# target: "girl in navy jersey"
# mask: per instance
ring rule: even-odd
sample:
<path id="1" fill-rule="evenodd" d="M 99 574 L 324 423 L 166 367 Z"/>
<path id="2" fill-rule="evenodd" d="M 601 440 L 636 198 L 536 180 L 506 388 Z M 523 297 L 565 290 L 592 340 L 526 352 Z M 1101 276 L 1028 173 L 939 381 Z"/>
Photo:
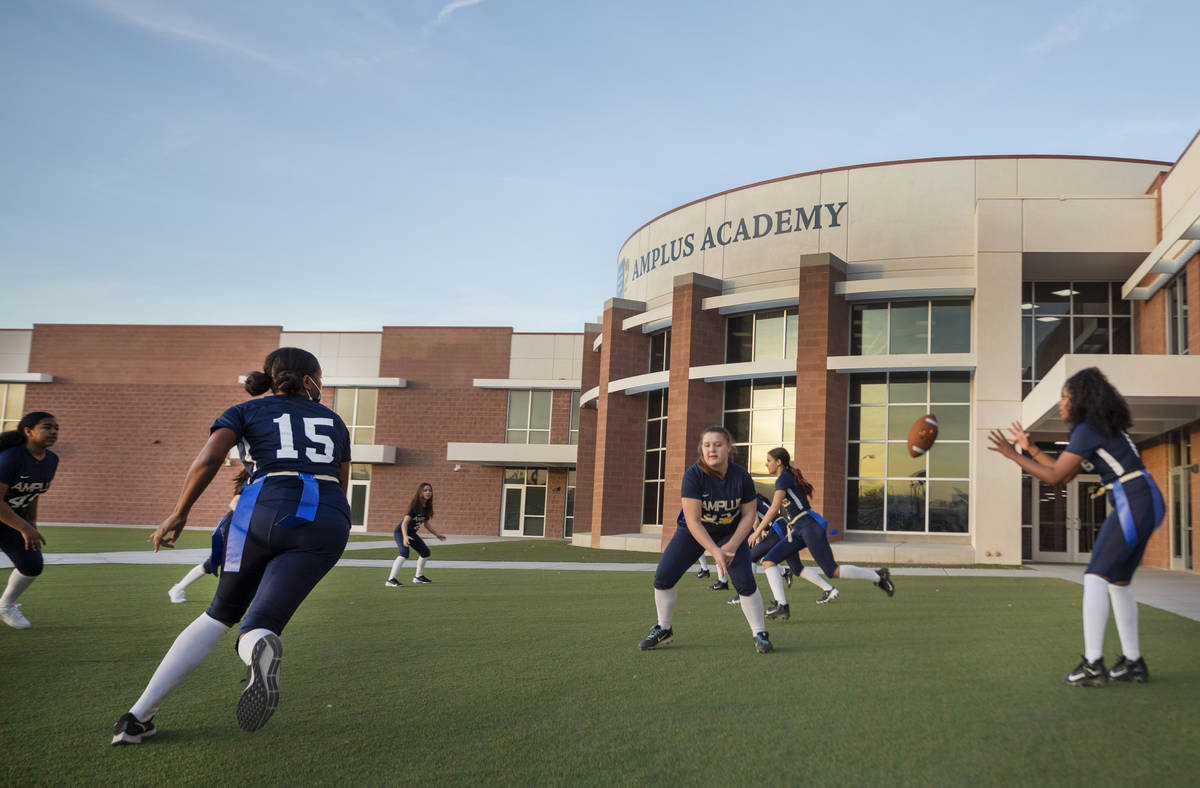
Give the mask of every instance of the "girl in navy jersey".
<path id="1" fill-rule="evenodd" d="M 1164 507 L 1161 492 L 1143 464 L 1138 451 L 1126 432 L 1132 424 L 1127 403 L 1098 368 L 1091 367 L 1071 375 L 1062 390 L 1058 407 L 1061 418 L 1072 427 L 1067 447 L 1054 461 L 1033 445 L 1020 423 L 1014 422 L 1007 437 L 999 429 L 990 432 L 990 449 L 1017 463 L 1024 471 L 1053 486 L 1072 480 L 1086 463 L 1098 473 L 1113 507 L 1099 530 L 1084 577 L 1083 620 L 1085 653 L 1079 666 L 1064 676 L 1065 683 L 1075 686 L 1101 686 L 1109 680 L 1145 682 L 1150 676 L 1140 651 L 1137 602 L 1129 585 L 1151 535 L 1163 519 Z M 1103 642 L 1111 602 L 1123 653 L 1111 670 L 1104 669 Z M 1026 458 L 1014 447 L 1014 443 L 1031 456 Z"/>
<path id="2" fill-rule="evenodd" d="M 229 504 L 229 509 L 212 534 L 212 548 L 210 556 L 201 563 L 195 566 L 176 584 L 169 589 L 169 598 L 172 603 L 186 603 L 186 588 L 205 574 L 218 575 L 223 560 L 224 544 L 228 537 L 228 530 L 242 490 L 248 478 L 248 474 L 244 466 L 236 474 L 233 481 L 234 495 Z"/>
<path id="3" fill-rule="evenodd" d="M 32 412 L 23 417 L 15 430 L 0 434 L 0 547 L 13 563 L 14 567 L 0 601 L 0 620 L 16 629 L 27 629 L 32 625 L 22 613 L 17 600 L 43 570 L 43 560 L 40 549 L 46 542 L 36 527 L 38 498 L 48 489 L 57 469 L 58 457 L 48 449 L 57 441 L 59 426 L 53 415 L 45 412 Z"/>
<path id="4" fill-rule="evenodd" d="M 208 609 L 179 635 L 136 703 L 114 726 L 113 744 L 136 744 L 157 731 L 152 720 L 164 698 L 208 656 L 231 626 L 241 620 L 236 651 L 248 668 L 246 686 L 237 703 L 236 718 L 242 730 L 255 731 L 266 723 L 278 705 L 278 679 L 282 650 L 280 634 L 302 601 L 341 556 L 349 536 L 349 509 L 345 492 L 349 476 L 350 442 L 348 430 L 337 414 L 320 403 L 322 370 L 313 354 L 297 348 L 280 348 L 267 355 L 262 371 L 246 375 L 246 391 L 256 397 L 269 389 L 273 395 L 247 401 L 226 410 L 214 421 L 208 442 L 193 462 L 174 511 L 151 536 L 155 549 L 172 547 L 186 523 L 190 509 L 214 477 L 235 443 L 250 478 L 232 515 L 217 592 Z"/>
<path id="5" fill-rule="evenodd" d="M 790 454 L 782 446 L 769 451 L 766 463 L 768 472 L 777 476 L 771 507 L 762 519 L 764 523 L 770 523 L 778 512 L 788 523 L 788 538 L 781 541 L 763 556 L 762 563 L 770 586 L 776 598 L 776 604 L 765 613 L 768 618 L 789 619 L 790 613 L 779 563 L 807 547 L 814 560 L 820 565 L 826 577 L 869 580 L 891 597 L 896 591 L 888 568 L 873 570 L 847 564 L 839 565 L 834 559 L 826 533 L 827 523 L 820 514 L 812 510 L 809 500 L 814 488 L 791 463 Z M 839 593 L 830 585 L 820 602 L 824 603 L 836 598 Z"/>
<path id="6" fill-rule="evenodd" d="M 681 490 L 682 506 L 686 527 L 677 528 L 658 564 L 654 581 L 657 622 L 638 647 L 648 651 L 673 640 L 672 620 L 677 598 L 676 584 L 705 550 L 712 555 L 720 574 L 728 574 L 738 592 L 743 612 L 753 634 L 756 650 L 763 654 L 773 650 L 764 622 L 763 602 L 755 580 L 746 539 L 755 521 L 756 492 L 747 469 L 731 461 L 732 437 L 724 427 L 714 426 L 704 430 L 700 437 L 698 461 L 685 472 Z"/>
<path id="7" fill-rule="evenodd" d="M 403 584 L 397 579 L 397 574 L 409 556 L 411 548 L 416 550 L 419 557 L 413 582 L 419 584 L 428 584 L 433 581 L 424 576 L 423 569 L 431 551 L 417 533 L 422 525 L 441 542 L 447 538 L 434 530 L 431 524 L 433 516 L 433 490 L 431 484 L 423 482 L 419 486 L 410 504 L 408 512 L 394 530 L 394 536 L 400 555 L 393 563 L 389 577 L 384 584 L 389 587 L 398 587 Z"/>

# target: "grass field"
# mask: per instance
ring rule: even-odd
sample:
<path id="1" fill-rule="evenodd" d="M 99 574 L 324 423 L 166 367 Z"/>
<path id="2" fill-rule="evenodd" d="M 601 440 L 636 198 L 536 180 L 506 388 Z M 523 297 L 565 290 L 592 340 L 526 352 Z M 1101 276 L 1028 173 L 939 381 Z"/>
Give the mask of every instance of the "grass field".
<path id="1" fill-rule="evenodd" d="M 47 541 L 45 553 L 58 553 L 103 552 L 150 549 L 150 536 L 153 529 L 132 527 L 107 527 L 42 525 L 39 529 Z M 212 531 L 216 523 L 200 525 L 190 525 L 184 530 L 178 543 L 179 548 L 204 548 L 209 547 Z M 355 534 L 350 537 L 352 541 L 374 541 L 380 539 L 380 535 L 367 535 Z"/>
<path id="2" fill-rule="evenodd" d="M 1065 688 L 1059 677 L 1075 664 L 1080 646 L 1079 586 L 1061 581 L 900 577 L 892 600 L 865 583 L 842 582 L 839 602 L 818 608 L 815 588 L 792 587 L 792 621 L 771 624 L 774 654 L 756 655 L 742 613 L 691 575 L 681 581 L 675 643 L 650 653 L 635 648 L 654 618 L 649 575 L 640 573 L 439 570 L 434 586 L 385 589 L 374 569 L 336 568 L 316 590 L 285 632 L 281 706 L 267 727 L 253 735 L 239 732 L 232 716 L 244 669 L 232 650 L 233 635 L 166 702 L 156 721 L 161 733 L 138 747 L 110 747 L 111 723 L 132 703 L 179 630 L 203 610 L 204 604 L 170 605 L 164 592 L 178 577 L 178 566 L 52 566 L 22 599 L 33 630 L 0 630 L 6 685 L 0 731 L 5 747 L 0 784 L 421 784 L 714 784 L 737 783 L 861 785 L 994 784 L 1118 784 L 1191 785 L 1200 771 L 1200 623 L 1143 606 L 1141 630 L 1153 681 L 1094 689 Z M 190 589 L 193 599 L 207 599 L 215 582 L 205 577 Z M 1111 630 L 1106 649 L 1110 663 L 1120 648 Z"/>

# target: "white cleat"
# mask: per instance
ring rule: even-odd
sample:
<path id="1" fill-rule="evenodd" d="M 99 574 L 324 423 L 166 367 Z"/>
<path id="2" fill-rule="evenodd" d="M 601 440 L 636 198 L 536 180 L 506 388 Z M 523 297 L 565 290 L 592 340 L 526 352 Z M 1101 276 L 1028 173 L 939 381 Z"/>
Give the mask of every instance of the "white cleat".
<path id="1" fill-rule="evenodd" d="M 9 626 L 16 629 L 27 629 L 31 628 L 31 624 L 28 619 L 24 616 L 20 610 L 21 605 L 18 603 L 9 605 L 0 605 L 0 619 Z"/>
<path id="2" fill-rule="evenodd" d="M 187 602 L 185 591 L 185 589 L 178 586 L 172 586 L 168 593 L 170 601 L 175 604 Z"/>

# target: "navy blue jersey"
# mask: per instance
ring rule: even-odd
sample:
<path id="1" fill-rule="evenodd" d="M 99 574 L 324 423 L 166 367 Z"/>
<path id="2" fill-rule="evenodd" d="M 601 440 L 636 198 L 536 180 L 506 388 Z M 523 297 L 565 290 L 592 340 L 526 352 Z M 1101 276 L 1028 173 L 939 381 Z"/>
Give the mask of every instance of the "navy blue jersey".
<path id="1" fill-rule="evenodd" d="M 1134 444 L 1126 433 L 1118 432 L 1114 437 L 1106 438 L 1084 422 L 1073 429 L 1065 451 L 1081 456 L 1084 460 L 1085 472 L 1094 469 L 1086 467 L 1089 463 L 1100 476 L 1102 483 L 1108 484 L 1118 477 L 1135 470 L 1144 470 L 1144 465 Z"/>
<path id="2" fill-rule="evenodd" d="M 407 527 L 407 531 L 410 536 L 415 536 L 421 525 L 425 524 L 427 518 L 423 508 L 413 508 L 408 512 L 409 522 Z"/>
<path id="3" fill-rule="evenodd" d="M 323 405 L 298 396 L 275 395 L 247 401 L 229 408 L 216 419 L 211 429 L 228 428 L 235 433 L 240 455 L 252 482 L 268 473 L 284 471 L 338 476 L 341 464 L 350 460 L 350 436 L 345 424 L 335 412 Z"/>
<path id="4" fill-rule="evenodd" d="M 8 488 L 2 499 L 18 514 L 23 517 L 35 500 L 48 489 L 57 469 L 58 457 L 52 452 L 47 450 L 44 458 L 39 461 L 29 452 L 25 445 L 19 445 L 0 452 L 0 483 L 7 484 Z"/>
<path id="5" fill-rule="evenodd" d="M 701 503 L 701 523 L 706 526 L 723 526 L 736 525 L 740 517 L 740 511 L 742 504 L 756 501 L 756 493 L 752 479 L 746 469 L 731 461 L 723 479 L 718 479 L 706 473 L 695 463 L 685 471 L 681 487 L 681 497 L 699 499 Z"/>
<path id="6" fill-rule="evenodd" d="M 777 478 L 774 486 L 777 491 L 781 490 L 786 492 L 779 511 L 789 524 L 794 522 L 797 517 L 810 510 L 811 506 L 799 482 L 790 469 L 785 468 Z"/>

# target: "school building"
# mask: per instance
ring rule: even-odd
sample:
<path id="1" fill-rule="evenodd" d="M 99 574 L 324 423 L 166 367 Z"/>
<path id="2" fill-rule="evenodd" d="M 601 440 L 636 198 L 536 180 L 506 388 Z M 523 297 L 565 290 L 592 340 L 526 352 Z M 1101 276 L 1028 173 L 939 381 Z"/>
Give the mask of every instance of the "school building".
<path id="1" fill-rule="evenodd" d="M 237 381 L 276 346 L 297 345 L 314 351 L 325 369 L 326 401 L 344 417 L 355 439 L 350 499 L 358 527 L 390 532 L 423 480 L 435 487 L 436 527 L 443 532 L 568 539 L 582 545 L 657 551 L 674 532 L 680 482 L 704 426 L 724 423 L 736 438 L 736 457 L 767 487 L 765 451 L 782 444 L 815 486 L 814 505 L 829 521 L 839 559 L 893 563 L 1014 564 L 1029 560 L 1085 563 L 1108 502 L 1095 494 L 1099 477 L 1085 472 L 1063 487 L 1044 486 L 986 448 L 988 430 L 1021 420 L 1046 452 L 1060 452 L 1068 434 L 1055 409 L 1064 380 L 1083 366 L 1099 366 L 1132 405 L 1133 436 L 1167 501 L 1167 518 L 1145 554 L 1148 566 L 1196 572 L 1200 558 L 1192 524 L 1200 515 L 1198 476 L 1190 449 L 1200 427 L 1200 325 L 1188 319 L 1188 302 L 1200 302 L 1200 143 L 1195 138 L 1175 162 L 1072 156 L 983 156 L 885 162 L 792 175 L 704 197 L 651 219 L 628 238 L 617 256 L 616 294 L 578 334 L 529 334 L 498 327 L 385 327 L 369 333 L 293 332 L 266 326 L 46 326 L 0 331 L 0 408 L 7 426 L 25 410 L 49 410 L 62 421 L 60 474 L 41 504 L 44 522 L 154 523 L 169 513 L 186 469 L 219 411 L 246 396 Z M 941 436 L 926 457 L 908 457 L 905 440 L 911 422 L 928 411 L 938 416 Z M 215 522 L 223 512 L 229 489 L 218 481 L 197 508 L 192 522 Z M 597 294 L 579 308 L 586 314 L 601 304 Z"/>

